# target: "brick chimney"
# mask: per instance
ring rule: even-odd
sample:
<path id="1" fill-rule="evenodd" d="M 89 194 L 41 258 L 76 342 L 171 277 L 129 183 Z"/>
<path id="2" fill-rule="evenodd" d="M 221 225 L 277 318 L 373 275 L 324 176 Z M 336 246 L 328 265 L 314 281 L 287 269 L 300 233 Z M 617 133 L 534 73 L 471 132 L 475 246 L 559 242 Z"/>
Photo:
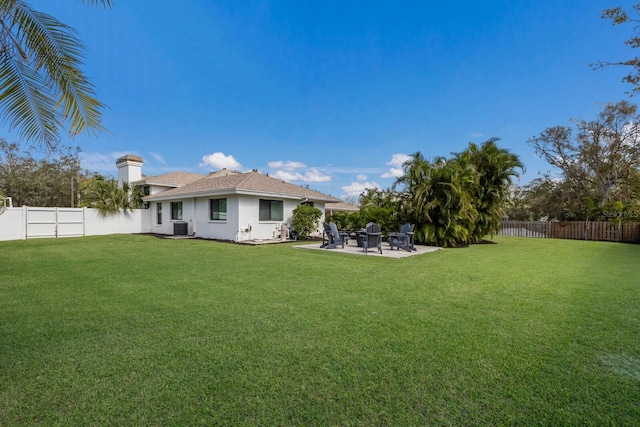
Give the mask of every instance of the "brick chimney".
<path id="1" fill-rule="evenodd" d="M 142 157 L 128 154 L 124 156 L 117 159 L 116 164 L 118 171 L 118 182 L 120 186 L 124 182 L 133 183 L 142 179 L 141 169 L 143 162 Z"/>

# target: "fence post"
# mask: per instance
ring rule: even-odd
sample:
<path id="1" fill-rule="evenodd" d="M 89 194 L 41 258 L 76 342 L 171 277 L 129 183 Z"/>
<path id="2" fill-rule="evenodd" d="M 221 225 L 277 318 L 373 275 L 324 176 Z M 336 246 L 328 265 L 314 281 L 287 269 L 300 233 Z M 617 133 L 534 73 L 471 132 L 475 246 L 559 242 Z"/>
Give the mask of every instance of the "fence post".
<path id="1" fill-rule="evenodd" d="M 28 220 L 27 219 L 28 211 L 28 207 L 24 205 L 22 207 L 22 228 L 21 226 L 22 234 L 22 239 L 25 240 L 27 239 L 27 224 Z"/>

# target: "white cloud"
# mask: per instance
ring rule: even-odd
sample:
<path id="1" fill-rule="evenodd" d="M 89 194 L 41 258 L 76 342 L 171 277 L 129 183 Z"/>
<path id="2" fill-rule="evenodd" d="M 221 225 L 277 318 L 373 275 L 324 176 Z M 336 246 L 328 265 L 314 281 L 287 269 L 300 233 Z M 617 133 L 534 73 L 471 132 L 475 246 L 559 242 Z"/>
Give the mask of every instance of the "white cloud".
<path id="1" fill-rule="evenodd" d="M 224 168 L 232 170 L 240 170 L 242 166 L 232 155 L 228 155 L 228 156 L 221 152 L 216 152 L 211 154 L 203 156 L 202 159 L 202 163 L 199 164 L 200 167 L 211 167 L 215 169 L 222 169 Z"/>
<path id="2" fill-rule="evenodd" d="M 346 194 L 350 196 L 358 196 L 368 188 L 374 188 L 380 190 L 382 189 L 380 185 L 375 182 L 353 182 L 349 185 L 343 186 L 342 189 Z"/>
<path id="3" fill-rule="evenodd" d="M 403 166 L 405 162 L 411 159 L 409 155 L 402 153 L 397 153 L 392 155 L 392 159 L 388 162 L 386 164 L 392 167 L 387 171 L 380 175 L 382 179 L 383 178 L 395 178 L 399 177 L 403 175 Z"/>
<path id="4" fill-rule="evenodd" d="M 305 181 L 310 182 L 324 182 L 331 181 L 331 176 L 328 175 L 324 175 L 316 169 L 312 168 L 311 170 L 306 172 L 305 175 Z"/>
<path id="5" fill-rule="evenodd" d="M 384 173 L 380 176 L 383 178 L 397 178 L 402 176 L 404 172 L 402 168 L 392 168 L 387 172 Z"/>
<path id="6" fill-rule="evenodd" d="M 402 153 L 395 153 L 397 154 L 393 154 L 392 159 L 388 162 L 385 164 L 392 166 L 401 167 L 405 162 L 411 158 L 409 155 Z"/>
<path id="7" fill-rule="evenodd" d="M 472 132 L 470 135 L 471 138 L 479 138 L 483 137 L 483 133 L 479 132 Z"/>
<path id="8" fill-rule="evenodd" d="M 268 167 L 276 169 L 285 169 L 290 170 L 304 168 L 307 166 L 304 163 L 300 162 L 289 161 L 285 162 L 281 161 L 272 161 L 267 163 Z"/>
<path id="9" fill-rule="evenodd" d="M 268 168 L 277 169 L 269 174 L 279 179 L 286 181 L 319 182 L 324 182 L 331 181 L 331 176 L 322 173 L 315 168 L 308 169 L 307 165 L 304 163 L 296 161 L 284 161 L 279 160 L 275 161 L 271 161 L 267 163 Z"/>
<path id="10" fill-rule="evenodd" d="M 315 168 L 311 168 L 311 169 L 303 174 L 296 172 L 291 172 L 283 170 L 279 170 L 272 174 L 273 177 L 286 181 L 292 181 L 315 182 L 324 182 L 331 181 L 331 176 L 328 175 L 324 175 Z"/>
<path id="11" fill-rule="evenodd" d="M 365 174 L 359 174 L 358 173 L 357 178 L 360 181 L 364 181 L 366 180 L 368 176 Z"/>
<path id="12" fill-rule="evenodd" d="M 163 165 L 167 165 L 167 163 L 160 154 L 153 152 L 149 152 L 149 155 L 157 162 Z"/>
<path id="13" fill-rule="evenodd" d="M 300 174 L 298 173 L 292 173 L 285 171 L 280 170 L 270 175 L 275 178 L 286 181 L 293 181 L 300 180 Z"/>

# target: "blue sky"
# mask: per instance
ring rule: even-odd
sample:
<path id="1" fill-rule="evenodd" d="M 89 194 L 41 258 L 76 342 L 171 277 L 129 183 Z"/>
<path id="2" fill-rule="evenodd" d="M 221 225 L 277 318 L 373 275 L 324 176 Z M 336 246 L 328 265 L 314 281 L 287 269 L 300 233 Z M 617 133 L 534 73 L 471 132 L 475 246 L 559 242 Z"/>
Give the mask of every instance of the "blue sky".
<path id="1" fill-rule="evenodd" d="M 602 9 L 619 5 L 629 8 L 635 1 L 496 0 L 447 2 L 439 1 L 300 1 L 116 0 L 113 9 L 90 8 L 71 0 L 32 0 L 33 7 L 52 14 L 78 31 L 87 48 L 85 69 L 106 109 L 103 124 L 113 133 L 62 141 L 82 148 L 85 168 L 115 176 L 115 158 L 128 153 L 143 156 L 145 174 L 154 175 L 176 170 L 204 173 L 225 167 L 238 170 L 256 170 L 339 197 L 359 194 L 366 186 L 390 187 L 405 155 L 420 151 L 428 158 L 464 150 L 469 142 L 481 143 L 491 137 L 501 137 L 500 145 L 519 155 L 527 168 L 521 184 L 549 169 L 525 142 L 554 124 L 568 124 L 571 118 L 594 119 L 604 102 L 624 100 L 630 87 L 620 81 L 626 70 L 615 68 L 593 71 L 588 64 L 601 60 L 623 60 L 635 53 L 622 43 L 631 35 L 632 27 L 615 27 L 600 18 Z M 3 137 L 14 142 L 18 138 L 1 126 Z"/>

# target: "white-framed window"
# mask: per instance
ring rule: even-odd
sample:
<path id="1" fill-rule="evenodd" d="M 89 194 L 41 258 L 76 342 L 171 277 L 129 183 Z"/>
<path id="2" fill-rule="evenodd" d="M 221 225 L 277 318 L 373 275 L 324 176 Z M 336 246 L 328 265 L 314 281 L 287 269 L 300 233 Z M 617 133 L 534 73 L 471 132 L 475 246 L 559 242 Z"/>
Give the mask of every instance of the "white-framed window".
<path id="1" fill-rule="evenodd" d="M 219 199 L 210 199 L 210 220 L 227 220 L 227 198 L 221 198 Z"/>
<path id="2" fill-rule="evenodd" d="M 259 221 L 283 221 L 283 201 L 279 200 L 273 200 L 259 199 Z"/>
<path id="3" fill-rule="evenodd" d="M 182 202 L 171 202 L 171 219 L 174 220 L 182 220 L 183 216 L 182 209 Z"/>
<path id="4" fill-rule="evenodd" d="M 160 225 L 162 224 L 162 203 L 158 202 L 160 203 L 156 203 L 157 217 L 157 224 Z"/>

